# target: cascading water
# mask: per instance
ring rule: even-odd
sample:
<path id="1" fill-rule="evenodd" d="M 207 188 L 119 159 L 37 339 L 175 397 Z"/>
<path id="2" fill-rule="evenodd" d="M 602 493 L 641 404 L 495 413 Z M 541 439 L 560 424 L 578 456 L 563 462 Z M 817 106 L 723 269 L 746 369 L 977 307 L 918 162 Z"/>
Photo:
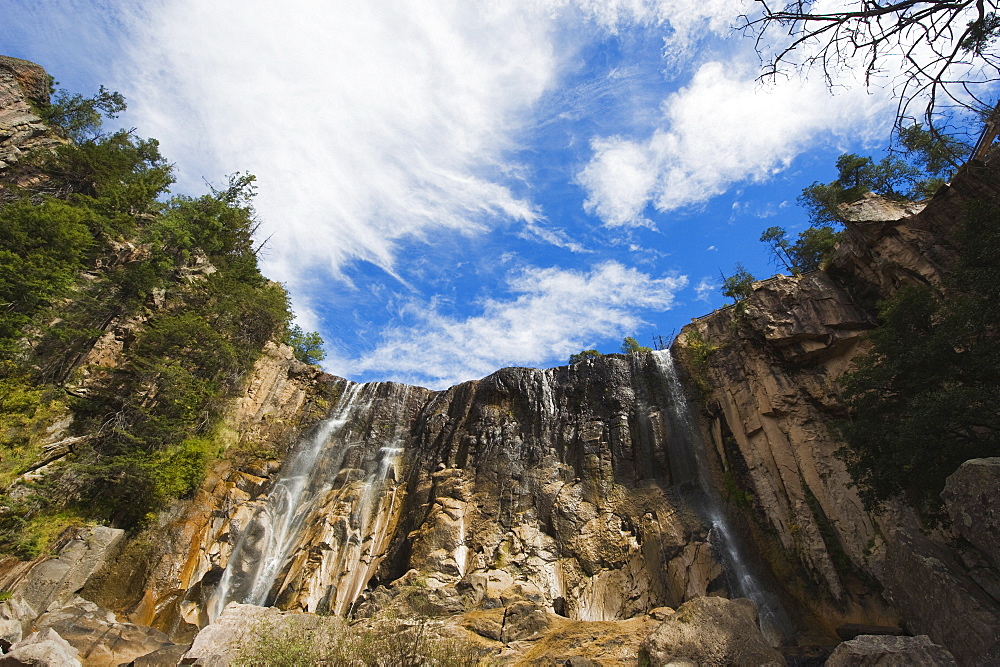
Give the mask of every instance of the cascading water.
<path id="1" fill-rule="evenodd" d="M 672 353 L 668 349 L 652 353 L 667 390 L 671 414 L 671 426 L 674 444 L 671 453 L 671 467 L 674 483 L 692 492 L 692 504 L 710 528 L 709 539 L 712 545 L 722 557 L 732 596 L 749 598 L 757 605 L 761 629 L 772 645 L 779 646 L 794 635 L 793 626 L 778 598 L 762 586 L 745 553 L 745 547 L 731 528 L 724 504 L 715 487 L 702 441 L 677 373 Z"/>
<path id="2" fill-rule="evenodd" d="M 300 445 L 287 460 L 275 485 L 265 501 L 242 532 L 230 557 L 229 562 L 209 604 L 209 618 L 215 619 L 230 601 L 252 604 L 265 604 L 275 579 L 297 544 L 297 537 L 312 508 L 313 501 L 329 488 L 313 473 L 319 460 L 346 424 L 352 413 L 357 410 L 364 385 L 355 384 L 346 388 L 328 418 L 321 423 L 311 437 Z"/>
<path id="3" fill-rule="evenodd" d="M 373 576 L 391 536 L 390 517 L 394 516 L 408 420 L 404 418 L 412 388 L 391 383 L 349 384 L 327 418 L 289 455 L 271 492 L 260 501 L 242 529 L 208 605 L 209 619 L 215 619 L 230 601 L 261 605 L 280 603 L 296 605 L 309 610 L 327 609 L 334 613 L 345 613 Z M 322 534 L 318 551 L 312 542 Z"/>

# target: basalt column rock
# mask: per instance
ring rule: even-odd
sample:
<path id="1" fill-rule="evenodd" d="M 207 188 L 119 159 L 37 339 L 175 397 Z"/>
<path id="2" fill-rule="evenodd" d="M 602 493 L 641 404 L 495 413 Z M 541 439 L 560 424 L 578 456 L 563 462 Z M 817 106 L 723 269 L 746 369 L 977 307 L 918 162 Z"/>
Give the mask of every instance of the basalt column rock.
<path id="1" fill-rule="evenodd" d="M 890 503 L 888 512 L 869 513 L 836 451 L 844 446 L 831 426 L 846 415 L 839 379 L 866 348 L 865 332 L 876 324 L 875 304 L 905 285 L 927 285 L 947 296 L 949 274 L 958 260 L 958 233 L 968 204 L 977 200 L 1000 201 L 1000 160 L 995 158 L 970 162 L 925 205 L 905 205 L 870 197 L 844 209 L 849 220 L 835 254 L 824 270 L 798 276 L 779 276 L 753 284 L 752 293 L 740 303 L 694 321 L 682 330 L 674 349 L 703 398 L 703 426 L 724 469 L 726 491 L 786 590 L 830 632 L 841 622 L 905 627 L 947 646 L 960 660 L 992 653 L 985 637 L 993 631 L 993 601 L 999 599 L 988 564 L 993 562 L 987 537 L 977 555 L 944 531 L 927 537 L 917 527 L 911 512 Z M 997 497 L 996 487 L 974 479 L 982 467 L 971 466 L 968 483 L 957 483 L 950 493 L 963 500 L 952 514 L 956 526 L 970 543 L 978 539 L 971 524 L 990 525 L 991 518 L 975 503 Z M 978 620 L 946 637 L 942 609 L 968 609 Z M 926 597 L 913 583 L 924 579 L 938 592 Z M 977 638 L 979 654 L 969 650 L 972 640 L 957 638 L 965 632 Z M 985 492 L 965 498 L 964 488 L 983 488 Z"/>
<path id="2" fill-rule="evenodd" d="M 419 589 L 422 597 L 447 612 L 498 607 L 524 600 L 551 614 L 591 621 L 626 619 L 710 593 L 726 594 L 724 571 L 708 541 L 709 529 L 687 503 L 692 458 L 653 354 L 616 355 L 554 370 L 511 368 L 439 393 L 391 383 L 356 384 L 320 378 L 329 388 L 331 415 L 306 431 L 293 453 L 317 443 L 314 462 L 302 467 L 295 453 L 281 461 L 220 465 L 189 504 L 179 506 L 159 530 L 172 546 L 165 548 L 154 534 L 145 539 L 152 558 L 138 550 L 107 571 L 103 582 L 129 582 L 124 613 L 186 642 L 230 601 L 245 602 L 260 591 L 260 603 L 305 611 L 363 613 L 380 608 L 397 595 Z M 263 390 L 254 378 L 241 405 L 252 434 L 268 422 L 253 405 Z M 286 512 L 293 525 L 284 551 L 267 551 L 265 546 Z M 257 562 L 274 558 L 274 573 L 259 581 Z M 306 491 L 290 491 L 300 477 Z M 270 420 L 286 420 L 280 408 Z M 276 388 L 287 379 L 264 382 Z"/>

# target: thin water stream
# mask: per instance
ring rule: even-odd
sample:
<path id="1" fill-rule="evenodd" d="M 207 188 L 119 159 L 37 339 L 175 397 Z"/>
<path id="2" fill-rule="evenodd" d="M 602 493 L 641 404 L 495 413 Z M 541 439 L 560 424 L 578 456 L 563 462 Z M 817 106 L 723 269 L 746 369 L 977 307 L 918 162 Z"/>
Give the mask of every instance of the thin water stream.
<path id="1" fill-rule="evenodd" d="M 715 486 L 702 439 L 678 375 L 670 349 L 652 352 L 670 398 L 670 425 L 673 444 L 671 448 L 671 467 L 674 483 L 688 490 L 696 510 L 710 527 L 709 541 L 721 557 L 727 576 L 731 597 L 747 597 L 757 605 L 761 630 L 773 646 L 781 645 L 794 636 L 794 627 L 778 597 L 764 587 L 747 554 L 746 547 L 733 529 L 724 503 Z"/>

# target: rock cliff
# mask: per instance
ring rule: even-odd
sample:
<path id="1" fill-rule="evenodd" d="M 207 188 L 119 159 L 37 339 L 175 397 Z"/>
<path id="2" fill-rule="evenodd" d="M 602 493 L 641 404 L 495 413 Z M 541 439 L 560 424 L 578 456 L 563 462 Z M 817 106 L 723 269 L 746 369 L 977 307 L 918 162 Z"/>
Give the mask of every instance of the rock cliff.
<path id="1" fill-rule="evenodd" d="M 910 510 L 895 504 L 878 514 L 866 510 L 836 452 L 842 446 L 829 427 L 844 411 L 837 380 L 864 346 L 877 300 L 912 282 L 941 288 L 958 252 L 953 239 L 963 204 L 973 198 L 1000 200 L 1000 160 L 972 163 L 925 206 L 902 205 L 870 197 L 849 207 L 850 222 L 834 258 L 823 272 L 760 281 L 741 307 L 720 310 L 687 326 L 671 352 L 610 355 L 555 369 L 511 368 L 440 392 L 392 383 L 355 384 L 296 361 L 289 347 L 270 342 L 224 411 L 219 443 L 224 453 L 195 492 L 160 514 L 153 526 L 134 536 L 98 525 L 64 533 L 56 557 L 0 561 L 0 647 L 12 660 L 44 650 L 68 664 L 175 664 L 226 664 L 264 629 L 292 638 L 304 633 L 361 650 L 345 638 L 359 634 L 397 651 L 416 648 L 428 629 L 458 642 L 463 655 L 527 664 L 781 663 L 797 643 L 830 645 L 802 659 L 820 660 L 839 637 L 849 640 L 834 658 L 847 664 L 857 655 L 949 659 L 970 664 L 1000 659 L 997 460 L 971 460 L 954 475 L 943 497 L 954 525 L 924 531 Z M 0 58 L 0 170 L 19 162 L 25 152 L 64 141 L 34 115 L 32 104 L 45 104 L 48 80 L 43 70 L 25 62 Z M 63 388 L 81 397 L 101 387 L 144 319 L 167 307 L 160 289 L 134 318 L 108 319 L 99 338 L 80 353 Z M 202 281 L 216 268 L 196 252 L 174 277 L 180 282 Z M 143 248 L 123 244 L 110 262 L 142 262 Z M 34 175 L 7 168 L 6 181 L 26 185 Z M 929 635 L 907 639 L 853 638 L 871 633 Z"/>
<path id="2" fill-rule="evenodd" d="M 977 662 L 995 654 L 1000 608 L 995 569 L 987 577 L 981 565 L 990 552 L 971 547 L 946 528 L 927 534 L 906 507 L 890 505 L 883 513 L 867 512 L 835 451 L 844 446 L 830 425 L 845 414 L 837 380 L 865 347 L 864 332 L 874 325 L 874 304 L 906 284 L 925 284 L 944 290 L 944 279 L 957 261 L 956 233 L 966 204 L 975 199 L 998 201 L 1000 194 L 1000 158 L 969 163 L 925 206 L 902 205 L 871 196 L 847 207 L 848 226 L 834 256 L 825 270 L 795 277 L 779 276 L 754 284 L 752 294 L 737 307 L 728 307 L 689 324 L 675 345 L 688 373 L 703 392 L 703 427 L 724 471 L 724 480 L 741 502 L 744 528 L 794 598 L 831 632 L 837 624 L 903 625 L 910 632 L 927 635 L 946 646 L 963 662 Z M 984 494 L 981 501 L 995 508 L 996 490 Z M 962 614 L 943 614 L 941 609 L 966 609 Z M 997 535 L 985 519 L 986 534 Z"/>
<path id="3" fill-rule="evenodd" d="M 115 607 L 133 619 L 187 639 L 232 600 L 279 604 L 282 608 L 341 613 L 376 609 L 404 587 L 420 587 L 429 601 L 452 613 L 528 601 L 555 615 L 586 621 L 622 620 L 709 593 L 725 594 L 727 584 L 704 522 L 686 498 L 697 483 L 689 440 L 676 420 L 676 407 L 654 355 L 616 356 L 553 370 L 511 369 L 439 393 L 390 383 L 357 385 L 327 378 L 333 405 L 330 417 L 314 426 L 285 461 L 253 458 L 243 465 L 220 464 L 195 498 L 169 516 L 155 533 L 169 535 L 152 561 L 149 550 L 127 549 L 109 574 L 91 588 L 93 598 Z M 129 587 L 143 595 L 130 598 L 119 589 L 123 572 L 135 573 Z M 255 395 L 276 392 L 257 384 L 269 361 L 250 383 Z M 274 558 L 278 567 L 264 574 L 260 562 Z"/>

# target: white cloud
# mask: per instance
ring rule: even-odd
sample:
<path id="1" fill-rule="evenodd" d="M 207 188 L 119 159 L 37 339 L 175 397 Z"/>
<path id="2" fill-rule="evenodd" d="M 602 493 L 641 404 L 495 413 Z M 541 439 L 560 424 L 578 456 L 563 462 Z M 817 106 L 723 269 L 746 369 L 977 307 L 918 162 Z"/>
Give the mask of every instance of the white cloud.
<path id="1" fill-rule="evenodd" d="M 555 27 L 544 6 L 531 10 L 521 5 L 439 2 L 430 7 L 421 2 L 308 2 L 289 7 L 262 0 L 205 3 L 198 0 L 169 0 L 149 9 L 134 40 L 135 86 L 125 91 L 133 103 L 132 116 L 144 132 L 160 138 L 166 154 L 178 162 L 182 184 L 200 190 L 202 176 L 217 180 L 224 173 L 242 169 L 257 173 L 260 189 L 257 205 L 271 239 L 266 271 L 277 279 L 296 282 L 312 269 L 339 271 L 348 261 L 363 259 L 393 271 L 399 241 L 408 237 L 427 238 L 436 233 L 476 233 L 504 220 L 533 224 L 540 219 L 534 205 L 505 186 L 505 175 L 517 167 L 507 162 L 532 106 L 553 83 L 559 63 L 551 35 Z"/>
<path id="2" fill-rule="evenodd" d="M 517 296 L 511 300 L 487 300 L 480 315 L 462 320 L 442 315 L 425 303 L 410 303 L 406 313 L 416 321 L 414 326 L 389 331 L 375 351 L 350 364 L 349 374 L 376 373 L 381 377 L 422 384 L 436 388 L 483 376 L 502 366 L 517 364 L 535 364 L 563 359 L 598 339 L 632 334 L 643 322 L 638 312 L 642 309 L 666 310 L 672 306 L 676 293 L 688 284 L 685 276 L 654 277 L 611 260 L 595 266 L 588 272 L 548 268 L 527 269 L 510 278 L 508 288 Z"/>
<path id="3" fill-rule="evenodd" d="M 709 302 L 711 296 L 718 290 L 720 286 L 717 280 L 709 277 L 703 277 L 695 287 L 696 299 L 700 301 Z"/>
<path id="4" fill-rule="evenodd" d="M 710 62 L 700 67 L 688 85 L 664 100 L 662 118 L 646 140 L 618 136 L 593 138 L 592 145 L 593 157 L 577 176 L 587 193 L 585 209 L 601 218 L 605 226 L 651 226 L 645 209 L 650 206 L 661 212 L 696 205 L 722 193 L 739 181 L 764 181 L 788 166 L 792 159 L 825 137 L 888 135 L 884 122 L 873 124 L 874 113 L 887 107 L 888 95 L 883 91 L 867 92 L 858 88 L 832 97 L 821 81 L 791 79 L 764 89 L 753 80 L 753 71 L 736 67 L 732 63 Z"/>

